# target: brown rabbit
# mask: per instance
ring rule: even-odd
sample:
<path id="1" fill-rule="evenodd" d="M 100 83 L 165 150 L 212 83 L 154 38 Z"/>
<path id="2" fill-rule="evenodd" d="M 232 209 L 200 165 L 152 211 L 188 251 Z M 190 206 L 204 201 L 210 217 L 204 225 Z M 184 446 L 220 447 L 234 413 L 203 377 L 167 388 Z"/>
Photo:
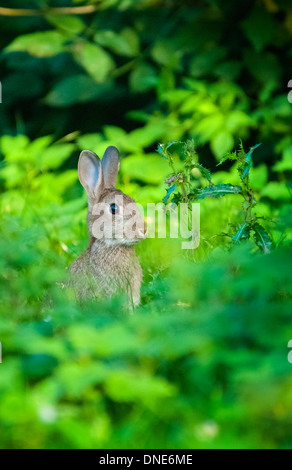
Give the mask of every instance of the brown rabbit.
<path id="1" fill-rule="evenodd" d="M 130 306 L 137 306 L 140 301 L 140 290 L 142 278 L 142 270 L 133 246 L 142 239 L 146 239 L 146 231 L 143 217 L 139 211 L 138 207 L 133 199 L 116 189 L 116 181 L 119 168 L 118 151 L 116 147 L 110 146 L 106 150 L 101 161 L 95 153 L 86 150 L 82 151 L 79 158 L 78 167 L 79 180 L 87 192 L 88 202 L 88 211 L 87 222 L 90 238 L 89 248 L 73 262 L 70 268 L 71 273 L 74 273 L 75 284 L 81 297 L 89 297 L 96 296 L 109 297 L 121 291 L 128 292 Z"/>

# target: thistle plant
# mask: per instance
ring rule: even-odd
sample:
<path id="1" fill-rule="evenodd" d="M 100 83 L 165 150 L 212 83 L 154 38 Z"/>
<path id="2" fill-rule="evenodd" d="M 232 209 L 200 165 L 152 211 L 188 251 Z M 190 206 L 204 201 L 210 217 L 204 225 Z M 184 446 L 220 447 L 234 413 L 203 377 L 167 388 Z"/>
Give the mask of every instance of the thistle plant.
<path id="1" fill-rule="evenodd" d="M 167 144 L 160 144 L 158 148 L 158 152 L 167 159 L 172 171 L 171 175 L 164 181 L 168 186 L 167 192 L 163 200 L 164 204 L 167 204 L 169 200 L 174 203 L 186 202 L 190 204 L 208 198 L 220 198 L 229 195 L 238 195 L 242 197 L 242 210 L 240 216 L 242 220 L 238 225 L 234 225 L 234 233 L 230 234 L 233 244 L 236 244 L 243 240 L 253 237 L 256 244 L 263 252 L 268 253 L 272 247 L 272 241 L 269 235 L 263 226 L 259 223 L 260 217 L 256 215 L 255 208 L 258 202 L 255 197 L 253 188 L 250 185 L 250 170 L 253 164 L 253 153 L 261 144 L 257 144 L 251 148 L 246 153 L 241 142 L 238 150 L 227 153 L 218 164 L 219 165 L 228 160 L 235 161 L 241 184 L 235 185 L 229 183 L 221 184 L 212 184 L 212 173 L 199 162 L 198 155 L 192 140 L 185 143 L 179 142 L 171 142 Z M 208 181 L 208 185 L 204 186 L 194 187 L 192 176 L 193 170 L 199 171 L 202 177 Z M 180 171 L 176 171 L 174 155 L 177 154 L 181 155 L 183 160 L 183 169 Z"/>

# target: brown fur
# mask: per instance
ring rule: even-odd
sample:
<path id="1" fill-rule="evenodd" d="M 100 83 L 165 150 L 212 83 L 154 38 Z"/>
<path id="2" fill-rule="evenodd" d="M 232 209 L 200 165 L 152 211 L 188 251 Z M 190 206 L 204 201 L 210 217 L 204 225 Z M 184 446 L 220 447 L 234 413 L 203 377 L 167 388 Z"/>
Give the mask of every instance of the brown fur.
<path id="1" fill-rule="evenodd" d="M 80 297 L 109 297 L 120 292 L 127 292 L 129 296 L 129 301 L 136 307 L 140 301 L 140 290 L 142 279 L 142 270 L 137 257 L 133 246 L 116 245 L 112 246 L 108 246 L 103 242 L 92 238 L 88 249 L 71 265 L 70 270 L 72 273 L 81 275 L 84 281 L 82 287 L 78 289 Z"/>
<path id="2" fill-rule="evenodd" d="M 98 219 L 99 215 L 93 215 L 92 210 L 95 203 L 102 202 L 109 204 L 114 200 L 115 196 L 123 196 L 123 214 L 122 221 L 127 220 L 127 205 L 134 202 L 134 200 L 113 187 L 104 188 L 103 183 L 103 176 L 99 181 L 94 193 L 83 176 L 82 169 L 83 162 L 79 162 L 79 177 L 88 194 L 89 206 L 87 221 L 90 238 L 89 246 L 86 251 L 79 256 L 71 265 L 70 270 L 76 280 L 74 283 L 77 287 L 79 297 L 111 297 L 119 292 L 125 292 L 128 294 L 130 307 L 138 305 L 140 301 L 140 290 L 142 279 L 142 270 L 135 252 L 134 245 L 140 238 L 133 240 L 131 245 L 128 239 L 118 240 L 119 239 L 108 240 L 105 238 L 96 239 L 92 233 L 94 222 Z M 113 178 L 112 174 L 116 175 L 117 171 L 114 166 L 110 167 L 110 162 L 108 157 L 106 170 L 108 179 Z M 141 231 L 145 233 L 144 219 L 139 216 L 138 224 Z M 86 166 L 86 178 L 91 174 Z M 92 158 L 91 152 L 89 157 Z"/>

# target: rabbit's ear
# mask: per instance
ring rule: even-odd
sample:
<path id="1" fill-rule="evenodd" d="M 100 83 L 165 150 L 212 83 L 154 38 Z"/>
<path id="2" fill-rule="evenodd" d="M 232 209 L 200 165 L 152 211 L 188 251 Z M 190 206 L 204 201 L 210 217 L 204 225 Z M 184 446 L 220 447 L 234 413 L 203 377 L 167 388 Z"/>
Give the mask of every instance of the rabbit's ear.
<path id="1" fill-rule="evenodd" d="M 91 204 L 92 200 L 100 199 L 99 198 L 104 188 L 103 172 L 100 159 L 96 154 L 87 150 L 81 152 L 78 163 L 78 173 L 80 182 L 86 191 L 88 196 L 89 203 Z"/>
<path id="2" fill-rule="evenodd" d="M 119 168 L 119 153 L 117 148 L 113 146 L 109 146 L 106 150 L 102 159 L 102 165 L 103 173 L 104 177 L 105 187 L 110 188 L 115 188 L 116 184 L 117 176 Z"/>

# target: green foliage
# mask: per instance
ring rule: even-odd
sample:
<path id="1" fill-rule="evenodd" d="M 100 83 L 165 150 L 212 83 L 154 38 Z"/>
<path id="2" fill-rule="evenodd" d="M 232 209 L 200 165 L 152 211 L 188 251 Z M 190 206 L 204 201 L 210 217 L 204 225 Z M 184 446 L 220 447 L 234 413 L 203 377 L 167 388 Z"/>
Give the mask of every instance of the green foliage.
<path id="1" fill-rule="evenodd" d="M 111 30 L 102 30 L 97 32 L 94 38 L 95 41 L 103 46 L 108 48 L 118 55 L 130 57 L 135 56 L 139 53 L 139 39 L 134 29 L 128 28 L 124 28 L 119 34 Z"/>
<path id="2" fill-rule="evenodd" d="M 251 228 L 249 223 L 244 223 L 239 226 L 237 231 L 235 235 L 233 235 L 232 239 L 234 243 L 236 243 L 244 239 L 245 240 L 249 238 L 250 236 L 250 232 Z"/>
<path id="3" fill-rule="evenodd" d="M 0 336 L 2 359 L 0 366 L 0 448 L 291 448 L 291 365 L 287 360 L 287 345 L 291 337 L 291 225 L 292 113 L 285 86 L 290 79 L 292 16 L 290 3 L 276 0 L 257 2 L 199 1 L 195 6 L 190 2 L 163 2 L 159 0 L 101 0 L 97 2 L 67 0 L 62 7 L 94 5 L 97 11 L 87 15 L 54 14 L 46 8 L 59 2 L 47 2 L 42 15 L 30 17 L 0 17 L 2 103 L 0 107 Z M 130 316 L 122 297 L 101 301 L 77 301 L 67 282 L 67 267 L 87 246 L 87 199 L 77 178 L 78 153 L 85 148 L 102 155 L 108 144 L 119 147 L 121 162 L 117 186 L 144 206 L 149 202 L 200 202 L 201 241 L 197 250 L 181 250 L 181 240 L 150 238 L 136 247 L 144 270 L 141 306 Z M 10 8 L 25 8 L 22 1 L 15 0 Z"/>
<path id="4" fill-rule="evenodd" d="M 114 62 L 111 57 L 107 52 L 97 45 L 87 42 L 83 42 L 81 43 L 77 43 L 74 48 L 74 54 L 77 62 L 82 65 L 89 75 L 98 83 L 104 83 L 108 77 L 109 73 L 115 66 Z"/>
<path id="5" fill-rule="evenodd" d="M 1 307 L 0 336 L 3 347 L 3 359 L 0 376 L 1 448 L 240 448 L 292 447 L 289 431 L 291 424 L 291 364 L 287 362 L 286 350 L 291 319 L 291 249 L 281 249 L 267 256 L 259 254 L 252 258 L 248 246 L 241 245 L 229 254 L 221 252 L 214 253 L 209 261 L 194 263 L 183 259 L 176 260 L 167 275 L 160 276 L 144 289 L 144 304 L 132 317 L 122 310 L 119 299 L 103 303 L 88 303 L 78 306 L 69 290 L 58 287 L 65 276 L 62 258 L 51 251 L 49 238 L 36 226 L 24 231 L 17 220 L 1 221 Z M 274 427 L 269 426 L 272 415 Z M 153 294 L 150 302 L 147 291 Z"/>
<path id="6" fill-rule="evenodd" d="M 240 165 L 239 164 L 238 169 L 241 181 L 247 186 L 248 186 L 249 178 L 249 173 L 251 168 L 253 164 L 252 156 L 255 149 L 259 147 L 260 143 L 250 148 L 249 152 L 245 153 L 241 144 L 240 152 L 237 153 L 237 161 L 239 161 Z"/>
<path id="7" fill-rule="evenodd" d="M 77 74 L 63 80 L 57 83 L 55 87 L 49 92 L 45 98 L 45 103 L 55 106 L 60 107 L 66 107 L 79 102 L 81 103 L 90 101 L 96 98 L 106 90 L 99 85 L 91 78 L 82 74 Z"/>
<path id="8" fill-rule="evenodd" d="M 208 198 L 208 197 L 215 198 L 221 197 L 232 194 L 241 194 L 243 189 L 239 186 L 234 186 L 230 184 L 221 184 L 219 185 L 211 185 L 207 187 L 201 189 L 197 191 L 196 198 L 197 200 Z"/>
<path id="9" fill-rule="evenodd" d="M 250 172 L 253 165 L 252 155 L 255 149 L 259 147 L 259 144 L 254 146 L 246 153 L 241 142 L 239 150 L 231 153 L 227 153 L 218 165 L 220 165 L 226 161 L 231 160 L 236 162 L 235 167 L 238 173 L 242 186 L 228 183 L 212 184 L 212 173 L 201 164 L 197 162 L 198 156 L 193 142 L 189 141 L 185 144 L 178 142 L 173 142 L 167 145 L 160 144 L 158 150 L 168 161 L 173 173 L 165 182 L 170 186 L 165 197 L 163 198 L 163 202 L 167 204 L 170 196 L 179 186 L 181 190 L 181 194 L 178 193 L 173 196 L 172 202 L 177 203 L 181 201 L 189 202 L 194 201 L 199 201 L 209 198 L 220 198 L 224 196 L 235 195 L 240 195 L 243 197 L 242 210 L 244 222 L 239 224 L 236 229 L 236 233 L 230 236 L 235 244 L 250 237 L 250 232 L 253 232 L 256 245 L 267 254 L 272 247 L 272 240 L 262 225 L 258 224 L 258 220 L 262 216 L 257 216 L 254 212 L 257 202 L 254 196 L 254 190 L 250 185 Z M 174 163 L 174 153 L 181 154 L 184 160 L 184 169 L 178 173 L 175 168 Z M 198 181 L 192 181 L 192 176 L 197 177 L 197 169 L 202 180 L 207 179 L 209 185 L 204 187 L 200 187 L 201 183 L 198 186 Z M 175 181 L 177 185 L 169 185 Z"/>
<path id="10" fill-rule="evenodd" d="M 8 91 L 3 103 L 7 117 L 1 117 L 1 128 L 10 134 L 15 132 L 12 116 L 15 105 L 21 115 L 25 115 L 26 99 L 30 98 L 30 105 L 34 111 L 30 125 L 22 130 L 35 139 L 42 128 L 36 113 L 41 103 L 44 107 L 47 133 L 54 133 L 56 120 L 59 122 L 59 137 L 77 129 L 87 133 L 90 121 L 92 129 L 101 132 L 103 125 L 108 124 L 131 130 L 137 126 L 136 116 L 131 124 L 127 118 L 132 110 L 143 114 L 143 125 L 154 118 L 161 123 L 162 130 L 159 140 L 163 142 L 193 138 L 204 147 L 209 167 L 215 157 L 218 161 L 233 148 L 239 138 L 250 144 L 254 141 L 253 131 L 257 128 L 257 140 L 271 147 L 271 163 L 275 163 L 275 150 L 280 138 L 285 142 L 280 151 L 282 156 L 291 143 L 284 139 L 291 131 L 291 107 L 283 87 L 290 80 L 287 69 L 291 39 L 291 5 L 281 2 L 244 5 L 232 2 L 202 2 L 195 8 L 187 3 L 179 6 L 174 2 L 164 9 L 159 2 L 119 2 L 103 0 L 95 4 L 97 11 L 91 15 L 61 15 L 45 12 L 44 17 L 26 18 L 13 22 L 12 18 L 0 18 L 3 44 L 1 79 Z M 23 70 L 34 78 L 34 84 L 24 85 Z M 18 88 L 17 96 L 8 92 L 12 77 L 14 81 L 14 88 Z M 61 106 L 65 109 L 61 116 L 57 108 Z M 230 29 L 230 21 L 235 27 Z"/>
<path id="11" fill-rule="evenodd" d="M 253 223 L 252 228 L 255 234 L 256 243 L 265 253 L 269 253 L 272 246 L 272 242 L 269 236 L 263 227 L 258 223 Z"/>
<path id="12" fill-rule="evenodd" d="M 64 51 L 64 44 L 68 38 L 65 35 L 57 31 L 47 31 L 45 32 L 37 32 L 17 37 L 6 49 L 7 52 L 25 51 L 34 56 L 42 58 L 43 57 L 50 57 L 60 53 Z"/>

